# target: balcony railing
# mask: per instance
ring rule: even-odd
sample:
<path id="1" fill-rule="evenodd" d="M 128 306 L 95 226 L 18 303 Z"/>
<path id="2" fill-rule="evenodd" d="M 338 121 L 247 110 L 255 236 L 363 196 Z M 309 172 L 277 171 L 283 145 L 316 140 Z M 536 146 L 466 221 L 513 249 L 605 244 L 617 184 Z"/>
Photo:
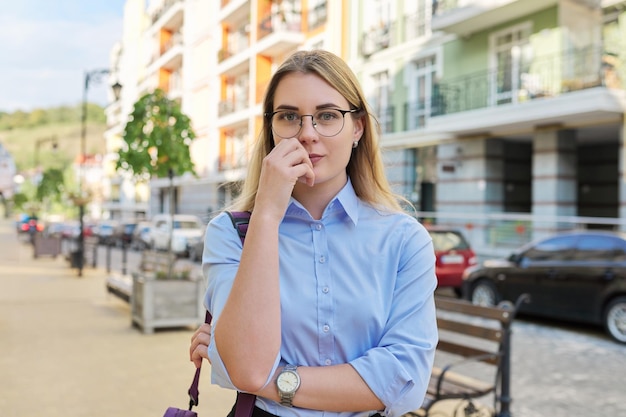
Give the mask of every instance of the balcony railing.
<path id="1" fill-rule="evenodd" d="M 246 97 L 245 99 L 236 101 L 228 100 L 220 101 L 218 105 L 218 116 L 222 117 L 235 112 L 248 108 L 248 100 Z"/>
<path id="2" fill-rule="evenodd" d="M 394 124 L 395 106 L 388 106 L 383 109 L 379 112 L 379 116 L 377 120 L 381 133 L 385 134 L 394 132 Z"/>
<path id="3" fill-rule="evenodd" d="M 370 29 L 363 33 L 361 43 L 361 52 L 363 56 L 368 57 L 374 53 L 389 47 L 391 44 L 391 25 L 389 21 L 379 26 L 368 28 Z"/>
<path id="4" fill-rule="evenodd" d="M 312 8 L 308 10 L 308 30 L 313 30 L 321 26 L 326 23 L 327 19 L 328 9 L 327 1 L 325 1 L 317 4 Z"/>
<path id="5" fill-rule="evenodd" d="M 301 32 L 301 13 L 296 11 L 290 12 L 280 11 L 275 13 L 271 13 L 262 18 L 259 24 L 259 31 L 258 38 L 260 39 L 272 33 L 282 31 Z"/>
<path id="6" fill-rule="evenodd" d="M 432 0 L 432 16 L 440 15 L 448 11 L 459 7 L 459 0 Z"/>
<path id="7" fill-rule="evenodd" d="M 157 22 L 159 18 L 165 14 L 169 9 L 177 3 L 184 1 L 182 0 L 164 0 L 163 4 L 156 10 L 154 12 L 151 17 L 152 23 L 153 24 Z"/>
<path id="8" fill-rule="evenodd" d="M 549 97 L 554 97 L 569 92 L 603 86 L 610 88 L 623 88 L 617 68 L 619 64 L 616 57 L 604 55 L 601 49 L 589 47 L 548 57 L 534 59 L 520 68 L 507 67 L 483 71 L 452 79 L 446 80 L 439 85 L 439 91 L 432 101 L 435 114 L 448 114 Z"/>

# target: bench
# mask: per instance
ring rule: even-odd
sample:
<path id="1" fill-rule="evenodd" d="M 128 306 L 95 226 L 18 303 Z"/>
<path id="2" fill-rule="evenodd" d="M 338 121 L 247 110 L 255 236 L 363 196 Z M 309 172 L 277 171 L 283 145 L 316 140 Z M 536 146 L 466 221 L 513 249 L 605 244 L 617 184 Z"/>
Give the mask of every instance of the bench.
<path id="1" fill-rule="evenodd" d="M 492 395 L 494 403 L 492 415 L 498 417 L 510 417 L 511 343 L 511 326 L 520 304 L 528 299 L 524 294 L 516 303 L 505 302 L 495 307 L 490 307 L 474 305 L 467 301 L 436 295 L 437 320 L 440 339 L 436 350 L 435 362 L 425 400 L 421 408 L 416 412 L 407 413 L 413 416 L 429 416 L 432 407 L 440 401 L 454 399 L 461 400 L 466 416 L 482 415 L 471 400 Z M 433 411 L 432 415 L 442 415 Z M 457 409 L 451 415 L 456 415 Z"/>

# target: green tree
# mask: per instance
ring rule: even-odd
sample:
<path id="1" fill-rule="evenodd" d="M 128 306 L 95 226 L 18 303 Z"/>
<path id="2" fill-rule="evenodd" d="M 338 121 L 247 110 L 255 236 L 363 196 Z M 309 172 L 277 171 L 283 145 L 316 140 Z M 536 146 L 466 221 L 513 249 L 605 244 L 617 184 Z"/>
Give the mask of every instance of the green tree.
<path id="1" fill-rule="evenodd" d="M 179 102 L 168 99 L 163 89 L 156 89 L 153 93 L 149 93 L 141 97 L 136 103 L 123 132 L 124 145 L 118 152 L 117 168 L 131 172 L 135 177 L 146 180 L 153 176 L 161 178 L 171 174 L 180 175 L 188 172 L 196 175 L 194 165 L 190 156 L 189 148 L 195 136 L 189 117 L 182 113 Z"/>
<path id="2" fill-rule="evenodd" d="M 22 192 L 18 192 L 13 195 L 12 199 L 14 208 L 21 211 L 24 210 L 25 206 L 29 200 L 28 196 Z"/>
<path id="3" fill-rule="evenodd" d="M 36 192 L 36 201 L 43 202 L 47 199 L 51 201 L 59 201 L 64 192 L 64 176 L 62 170 L 55 168 L 51 168 L 43 172 L 41 181 L 39 183 Z"/>

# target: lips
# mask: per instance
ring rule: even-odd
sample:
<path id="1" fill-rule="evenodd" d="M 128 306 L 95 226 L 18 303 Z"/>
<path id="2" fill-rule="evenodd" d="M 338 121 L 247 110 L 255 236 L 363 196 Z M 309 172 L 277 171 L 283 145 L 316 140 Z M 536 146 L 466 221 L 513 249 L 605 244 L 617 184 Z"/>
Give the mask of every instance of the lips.
<path id="1" fill-rule="evenodd" d="M 314 154 L 309 154 L 309 158 L 312 164 L 314 165 L 322 159 L 323 157 L 322 155 Z"/>

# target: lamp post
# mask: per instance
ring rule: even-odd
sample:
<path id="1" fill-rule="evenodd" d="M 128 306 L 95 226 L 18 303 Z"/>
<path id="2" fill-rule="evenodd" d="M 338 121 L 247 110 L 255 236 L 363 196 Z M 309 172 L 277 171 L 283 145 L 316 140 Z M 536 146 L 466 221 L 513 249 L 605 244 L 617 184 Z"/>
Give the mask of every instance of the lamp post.
<path id="1" fill-rule="evenodd" d="M 38 170 L 39 166 L 39 149 L 43 144 L 48 142 L 52 142 L 52 149 L 56 151 L 56 150 L 58 146 L 57 137 L 55 136 L 51 136 L 53 137 L 38 139 L 36 140 L 35 149 L 34 160 L 35 170 Z"/>
<path id="2" fill-rule="evenodd" d="M 85 72 L 82 103 L 81 126 L 81 132 L 80 155 L 79 165 L 78 186 L 79 194 L 77 203 L 79 207 L 79 226 L 78 247 L 75 260 L 78 271 L 78 277 L 82 276 L 82 272 L 84 261 L 84 219 L 86 199 L 84 198 L 83 187 L 84 164 L 86 159 L 86 143 L 87 121 L 87 96 L 90 83 L 96 83 L 101 81 L 102 77 L 110 73 L 110 69 L 98 69 Z M 116 100 L 119 99 L 119 95 L 121 90 L 121 85 L 116 82 L 112 87 Z"/>

